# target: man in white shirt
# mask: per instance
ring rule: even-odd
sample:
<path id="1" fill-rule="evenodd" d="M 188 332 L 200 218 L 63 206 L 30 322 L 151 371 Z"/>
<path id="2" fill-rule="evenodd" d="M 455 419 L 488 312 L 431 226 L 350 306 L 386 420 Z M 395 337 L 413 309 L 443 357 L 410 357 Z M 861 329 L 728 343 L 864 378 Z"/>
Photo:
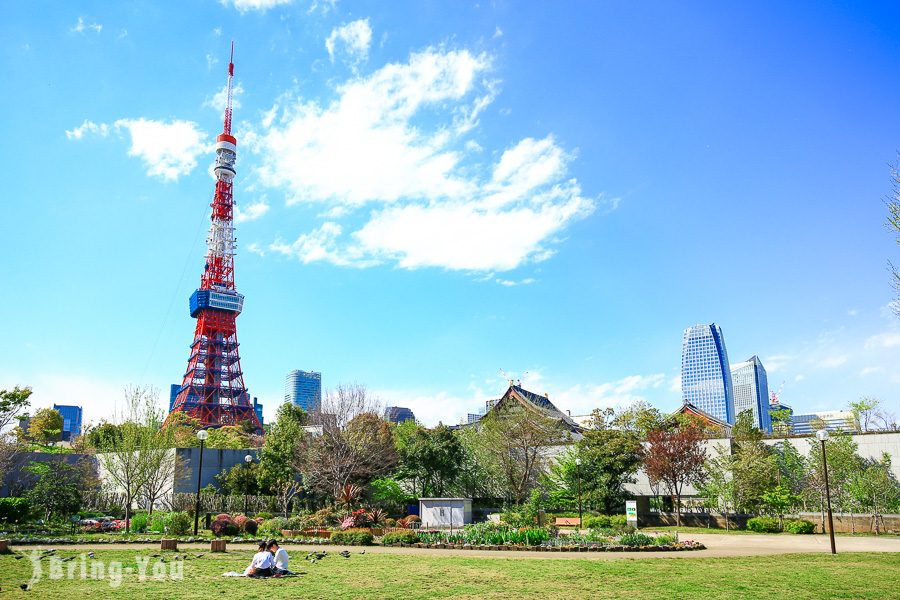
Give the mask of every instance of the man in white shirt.
<path id="1" fill-rule="evenodd" d="M 260 541 L 258 547 L 258 551 L 253 557 L 250 564 L 245 571 L 245 575 L 251 577 L 269 577 L 273 575 L 274 559 L 272 554 L 267 550 L 265 541 Z"/>
<path id="2" fill-rule="evenodd" d="M 274 565 L 273 572 L 276 577 L 291 573 L 288 568 L 289 557 L 285 549 L 281 548 L 276 540 L 272 539 L 268 543 L 267 547 L 270 553 L 272 553 L 274 557 Z"/>

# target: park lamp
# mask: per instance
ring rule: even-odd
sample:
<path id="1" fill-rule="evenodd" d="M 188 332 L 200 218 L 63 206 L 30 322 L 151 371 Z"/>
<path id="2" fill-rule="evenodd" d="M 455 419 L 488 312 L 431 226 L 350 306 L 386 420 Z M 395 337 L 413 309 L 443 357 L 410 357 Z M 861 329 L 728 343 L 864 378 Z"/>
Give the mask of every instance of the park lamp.
<path id="1" fill-rule="evenodd" d="M 253 461 L 253 457 L 249 454 L 246 454 L 244 458 L 244 462 L 248 465 Z"/>
<path id="2" fill-rule="evenodd" d="M 202 442 L 206 440 L 208 438 L 209 434 L 207 430 L 200 430 L 196 434 L 198 439 Z"/>
<path id="3" fill-rule="evenodd" d="M 824 480 L 827 506 L 828 524 L 831 552 L 832 554 L 836 554 L 834 530 L 831 504 L 826 449 L 826 442 L 829 438 L 829 432 L 824 428 L 816 431 L 816 437 L 821 443 L 822 462 L 823 466 Z"/>
<path id="4" fill-rule="evenodd" d="M 199 464 L 197 472 L 197 484 L 195 504 L 194 535 L 198 535 L 199 514 L 200 508 L 200 498 L 203 458 L 203 448 L 205 440 L 209 437 L 208 431 L 202 429 L 197 431 L 196 435 L 200 441 Z"/>
<path id="5" fill-rule="evenodd" d="M 829 434 L 827 430 L 828 429 L 821 429 L 816 432 L 816 437 L 819 441 L 824 442 L 828 440 L 829 438 Z"/>

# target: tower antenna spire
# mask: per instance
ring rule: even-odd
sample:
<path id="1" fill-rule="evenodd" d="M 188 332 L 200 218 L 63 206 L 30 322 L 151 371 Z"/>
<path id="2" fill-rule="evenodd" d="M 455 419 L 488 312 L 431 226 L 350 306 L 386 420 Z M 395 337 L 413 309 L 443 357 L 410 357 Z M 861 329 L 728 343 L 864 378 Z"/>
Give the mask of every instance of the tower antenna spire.
<path id="1" fill-rule="evenodd" d="M 234 65 L 233 61 L 234 51 L 234 41 L 231 42 L 231 51 L 230 60 L 228 68 L 227 93 L 227 98 L 224 119 L 224 124 L 223 133 L 231 136 L 232 128 L 232 103 L 233 85 Z"/>

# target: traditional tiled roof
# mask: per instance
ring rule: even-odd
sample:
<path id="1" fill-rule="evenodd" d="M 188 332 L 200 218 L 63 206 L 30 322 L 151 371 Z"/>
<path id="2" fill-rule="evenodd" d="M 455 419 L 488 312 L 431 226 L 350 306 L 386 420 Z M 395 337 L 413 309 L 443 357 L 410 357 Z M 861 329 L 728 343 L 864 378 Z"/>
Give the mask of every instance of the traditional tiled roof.
<path id="1" fill-rule="evenodd" d="M 732 426 L 726 422 L 708 413 L 688 402 L 685 402 L 679 409 L 673 412 L 671 416 L 688 412 L 692 413 L 705 420 L 714 426 L 720 427 L 726 432 L 730 431 Z"/>
<path id="2" fill-rule="evenodd" d="M 561 420 L 572 432 L 579 432 L 584 429 L 579 425 L 568 415 L 557 408 L 549 399 L 546 395 L 540 395 L 522 388 L 520 385 L 511 385 L 505 394 L 497 403 L 498 407 L 505 400 L 510 397 L 514 397 L 521 403 L 527 403 L 538 409 L 544 413 L 549 417 Z"/>

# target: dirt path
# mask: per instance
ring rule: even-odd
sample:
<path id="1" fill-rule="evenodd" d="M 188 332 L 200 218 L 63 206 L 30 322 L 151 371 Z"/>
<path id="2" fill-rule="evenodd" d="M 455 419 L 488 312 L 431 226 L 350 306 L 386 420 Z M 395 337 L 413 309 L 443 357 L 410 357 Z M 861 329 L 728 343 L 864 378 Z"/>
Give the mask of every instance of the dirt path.
<path id="1" fill-rule="evenodd" d="M 709 557 L 749 556 L 815 552 L 826 553 L 830 550 L 828 537 L 823 535 L 739 535 L 717 534 L 684 534 L 681 538 L 702 542 L 708 550 L 679 552 L 539 552 L 464 550 L 449 550 L 371 546 L 365 548 L 365 553 L 382 554 L 499 558 L 548 559 L 577 560 L 612 560 L 650 558 L 674 558 L 685 559 Z M 854 537 L 838 536 L 836 542 L 837 552 L 900 552 L 900 537 Z M 59 546 L 59 551 L 106 550 L 159 550 L 158 544 L 81 544 Z M 288 545 L 284 547 L 291 553 L 300 554 L 315 550 L 326 550 L 331 554 L 345 548 L 337 546 Z M 209 552 L 209 544 L 179 544 L 179 551 Z M 255 550 L 251 543 L 229 544 L 230 551 L 248 553 Z M 15 550 L 25 552 L 34 549 L 41 549 L 49 546 L 17 546 Z M 348 547 L 349 552 L 358 553 L 364 549 L 357 547 Z"/>

